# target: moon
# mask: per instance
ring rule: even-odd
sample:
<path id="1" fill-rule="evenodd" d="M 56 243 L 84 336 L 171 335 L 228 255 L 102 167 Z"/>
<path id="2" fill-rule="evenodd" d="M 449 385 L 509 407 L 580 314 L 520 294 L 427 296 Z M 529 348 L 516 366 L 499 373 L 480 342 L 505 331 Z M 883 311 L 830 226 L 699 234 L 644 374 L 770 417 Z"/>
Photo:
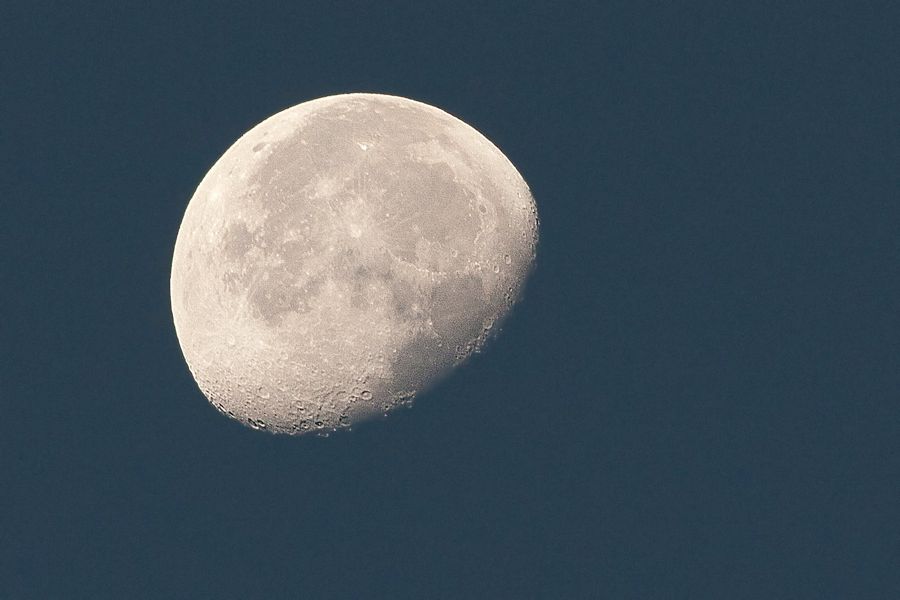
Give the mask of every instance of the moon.
<path id="1" fill-rule="evenodd" d="M 404 407 L 484 346 L 519 299 L 535 259 L 539 220 L 528 184 L 501 151 L 475 129 L 438 108 L 402 97 L 353 93 L 325 97 L 299 104 L 269 117 L 239 138 L 210 169 L 188 204 L 175 244 L 170 283 L 171 303 L 177 337 L 189 368 L 203 394 L 218 411 L 251 427 L 276 433 L 327 435 Z"/>

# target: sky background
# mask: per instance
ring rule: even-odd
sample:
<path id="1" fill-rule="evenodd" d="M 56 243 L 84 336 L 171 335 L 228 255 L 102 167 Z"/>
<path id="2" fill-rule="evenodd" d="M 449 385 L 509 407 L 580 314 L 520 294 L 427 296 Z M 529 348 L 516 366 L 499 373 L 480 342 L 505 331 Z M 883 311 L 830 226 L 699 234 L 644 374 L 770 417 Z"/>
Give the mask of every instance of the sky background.
<path id="1" fill-rule="evenodd" d="M 900 276 L 900 13 L 893 2 L 628 2 L 585 3 L 224 3 L 212 10 L 204 3 L 4 3 L 0 11 L 0 410 L 0 593 L 1 598 L 900 598 Z M 393 93 L 436 105 L 474 126 L 505 152 L 533 189 L 542 225 L 537 270 L 499 338 L 471 363 L 393 418 L 326 439 L 277 437 L 253 431 L 219 415 L 198 390 L 182 357 L 172 322 L 168 286 L 173 247 L 183 211 L 203 175 L 235 139 L 272 113 L 316 97 L 354 91 Z"/>

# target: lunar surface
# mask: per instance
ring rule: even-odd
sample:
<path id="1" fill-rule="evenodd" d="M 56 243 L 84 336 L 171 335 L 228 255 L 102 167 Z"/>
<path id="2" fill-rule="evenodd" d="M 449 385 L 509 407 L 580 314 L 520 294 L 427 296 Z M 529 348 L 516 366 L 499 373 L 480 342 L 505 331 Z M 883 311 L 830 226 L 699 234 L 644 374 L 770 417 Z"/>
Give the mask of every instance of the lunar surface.
<path id="1" fill-rule="evenodd" d="M 288 434 L 321 433 L 344 429 L 407 404 L 483 346 L 518 299 L 534 261 L 538 229 L 535 204 L 526 182 L 506 157 L 475 129 L 437 108 L 404 98 L 372 94 L 345 94 L 305 102 L 274 115 L 247 132 L 215 163 L 190 200 L 176 240 L 171 276 L 171 302 L 176 331 L 186 361 L 202 392 L 219 411 L 253 428 Z"/>

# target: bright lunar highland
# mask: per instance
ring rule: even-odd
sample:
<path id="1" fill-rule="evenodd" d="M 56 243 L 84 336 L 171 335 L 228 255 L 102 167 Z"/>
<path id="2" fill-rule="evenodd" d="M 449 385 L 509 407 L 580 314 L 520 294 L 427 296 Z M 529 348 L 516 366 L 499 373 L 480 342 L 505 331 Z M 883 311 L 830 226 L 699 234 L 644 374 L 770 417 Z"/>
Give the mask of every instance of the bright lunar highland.
<path id="1" fill-rule="evenodd" d="M 204 177 L 187 208 L 176 241 L 171 276 L 171 303 L 178 339 L 191 372 L 208 400 L 221 412 L 253 428 L 288 434 L 326 433 L 351 426 L 404 405 L 482 347 L 518 299 L 535 258 L 538 224 L 534 201 L 525 181 L 504 154 L 476 130 L 438 108 L 400 97 L 372 94 L 345 94 L 304 102 L 266 119 L 235 142 Z"/>

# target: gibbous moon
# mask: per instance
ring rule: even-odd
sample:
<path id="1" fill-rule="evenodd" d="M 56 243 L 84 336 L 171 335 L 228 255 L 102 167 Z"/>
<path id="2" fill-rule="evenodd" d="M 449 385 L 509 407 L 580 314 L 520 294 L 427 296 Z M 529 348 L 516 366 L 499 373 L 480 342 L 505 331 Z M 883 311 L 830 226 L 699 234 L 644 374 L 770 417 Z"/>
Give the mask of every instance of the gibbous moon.
<path id="1" fill-rule="evenodd" d="M 185 359 L 202 392 L 219 411 L 253 428 L 288 434 L 321 433 L 344 429 L 403 406 L 481 348 L 517 300 L 534 261 L 538 231 L 535 204 L 526 182 L 502 152 L 472 127 L 434 107 L 404 98 L 374 94 L 345 94 L 304 102 L 266 119 L 235 142 L 204 177 L 186 209 L 174 250 L 170 287 L 174 323 Z"/>

